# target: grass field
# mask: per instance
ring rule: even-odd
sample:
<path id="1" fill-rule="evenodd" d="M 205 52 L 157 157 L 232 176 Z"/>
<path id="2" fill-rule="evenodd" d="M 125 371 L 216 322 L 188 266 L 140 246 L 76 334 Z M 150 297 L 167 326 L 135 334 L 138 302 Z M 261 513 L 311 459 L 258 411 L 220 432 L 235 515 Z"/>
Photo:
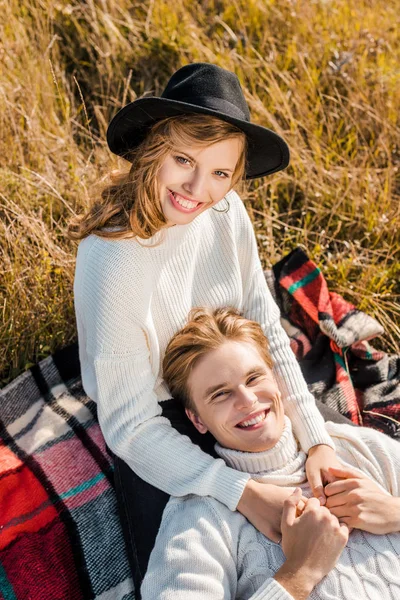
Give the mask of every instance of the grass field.
<path id="1" fill-rule="evenodd" d="M 68 218 L 86 208 L 110 170 L 124 166 L 105 146 L 106 125 L 120 106 L 145 92 L 160 93 L 172 71 L 191 61 L 213 62 L 236 72 L 243 84 L 253 120 L 277 130 L 290 144 L 292 159 L 288 170 L 249 185 L 245 201 L 254 222 L 263 263 L 268 267 L 297 245 L 301 245 L 323 270 L 331 288 L 377 318 L 387 330 L 379 346 L 390 351 L 400 351 L 400 182 L 399 114 L 400 102 L 400 51 L 398 5 L 397 0 L 206 0 L 195 2 L 189 0 L 129 2 L 125 0 L 52 1 L 48 0 L 3 0 L 0 27 L 0 157 L 1 275 L 0 378 L 2 386 L 35 362 L 76 338 L 72 291 L 76 246 L 65 235 Z"/>

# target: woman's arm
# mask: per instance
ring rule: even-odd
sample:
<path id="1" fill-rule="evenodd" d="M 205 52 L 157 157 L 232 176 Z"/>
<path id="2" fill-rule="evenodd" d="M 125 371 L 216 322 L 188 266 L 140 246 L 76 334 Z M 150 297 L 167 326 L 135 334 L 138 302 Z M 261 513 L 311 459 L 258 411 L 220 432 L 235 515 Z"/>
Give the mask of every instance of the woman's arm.
<path id="1" fill-rule="evenodd" d="M 149 360 L 145 350 L 130 357 L 99 357 L 94 360 L 98 392 L 97 397 L 99 422 L 107 443 L 113 452 L 127 463 L 137 475 L 152 485 L 171 495 L 180 496 L 190 494 L 214 496 L 234 511 L 249 478 L 247 474 L 237 472 L 230 468 L 220 459 L 214 459 L 173 428 L 167 418 L 161 416 L 161 408 L 153 391 L 154 381 Z M 137 340 L 140 332 L 136 332 Z"/>
<path id="2" fill-rule="evenodd" d="M 307 386 L 298 363 L 290 347 L 290 341 L 280 322 L 280 311 L 273 298 L 266 282 L 258 254 L 257 245 L 252 224 L 243 204 L 237 196 L 233 204 L 235 213 L 237 246 L 243 282 L 243 308 L 244 316 L 260 323 L 266 336 L 269 341 L 271 354 L 274 362 L 274 373 L 281 391 L 286 413 L 292 422 L 294 431 L 304 451 L 308 452 L 311 447 L 321 444 L 325 444 L 334 448 L 332 441 L 324 426 L 324 421 Z"/>
<path id="3" fill-rule="evenodd" d="M 186 437 L 178 433 L 163 416 L 155 390 L 158 371 L 157 359 L 151 360 L 150 353 L 157 345 L 157 340 L 150 344 L 145 326 L 151 295 L 151 269 L 146 268 L 144 253 L 136 257 L 134 244 L 131 240 L 120 242 L 103 240 L 90 236 L 79 245 L 74 288 L 82 377 L 85 392 L 97 403 L 99 422 L 107 444 L 114 453 L 125 461 L 143 480 L 172 495 L 181 496 L 189 493 L 214 496 L 234 511 L 249 478 L 247 474 L 237 472 L 202 451 Z"/>

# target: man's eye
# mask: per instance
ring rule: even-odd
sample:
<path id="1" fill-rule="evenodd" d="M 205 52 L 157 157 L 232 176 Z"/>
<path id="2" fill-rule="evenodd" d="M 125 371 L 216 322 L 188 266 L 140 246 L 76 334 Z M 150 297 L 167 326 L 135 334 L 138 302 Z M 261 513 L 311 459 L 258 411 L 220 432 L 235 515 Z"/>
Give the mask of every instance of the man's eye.
<path id="1" fill-rule="evenodd" d="M 255 374 L 248 378 L 247 383 L 247 384 L 252 383 L 253 383 L 263 376 L 260 374 Z"/>
<path id="2" fill-rule="evenodd" d="M 212 400 L 215 400 L 221 398 L 227 394 L 228 394 L 228 391 L 224 390 L 220 390 L 215 394 L 213 395 Z"/>

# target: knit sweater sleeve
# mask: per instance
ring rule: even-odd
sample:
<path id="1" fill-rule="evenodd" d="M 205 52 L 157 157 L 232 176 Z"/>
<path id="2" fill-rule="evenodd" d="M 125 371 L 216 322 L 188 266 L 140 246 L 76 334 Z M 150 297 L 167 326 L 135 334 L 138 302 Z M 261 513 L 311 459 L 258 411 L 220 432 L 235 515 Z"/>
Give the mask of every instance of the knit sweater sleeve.
<path id="1" fill-rule="evenodd" d="M 345 424 L 337 424 L 328 422 L 326 426 L 334 441 L 338 458 L 348 465 L 356 468 L 372 479 L 391 495 L 396 497 L 400 497 L 400 442 L 379 431 L 365 427 L 355 427 Z"/>
<path id="2" fill-rule="evenodd" d="M 238 576 L 238 560 L 237 551 L 241 520 L 233 512 L 225 516 L 212 499 L 191 498 L 181 500 L 171 499 L 165 510 L 155 546 L 151 554 L 148 568 L 142 585 L 141 592 L 143 600 L 216 600 L 237 598 Z M 266 567 L 266 580 L 260 588 L 249 595 L 239 596 L 248 600 L 293 600 L 292 596 L 272 577 L 272 572 Z"/>
<path id="3" fill-rule="evenodd" d="M 266 282 L 258 253 L 256 239 L 250 219 L 241 201 L 237 205 L 238 214 L 237 221 L 237 227 L 238 253 L 240 258 L 243 281 L 244 315 L 248 318 L 259 322 L 269 342 L 271 355 L 274 363 L 274 373 L 282 395 L 285 411 L 292 422 L 294 431 L 305 453 L 312 447 L 319 444 L 324 444 L 334 447 L 332 440 L 326 430 L 323 418 L 318 410 L 313 395 L 309 392 L 305 381 L 298 363 L 290 347 L 290 341 L 280 322 L 280 311 L 273 298 Z"/>
<path id="4" fill-rule="evenodd" d="M 161 416 L 162 411 L 155 391 L 156 375 L 150 359 L 150 346 L 143 326 L 137 322 L 132 296 L 140 291 L 131 284 L 133 267 L 125 268 L 123 253 L 116 255 L 113 247 L 102 242 L 88 240 L 79 247 L 74 289 L 76 312 L 79 336 L 79 347 L 83 381 L 86 393 L 97 403 L 99 422 L 107 444 L 116 455 L 120 457 L 145 481 L 171 495 L 180 496 L 191 494 L 214 497 L 231 509 L 235 510 L 250 475 L 230 469 L 221 459 L 216 459 L 205 453 L 186 436 L 180 434 L 172 427 L 169 420 Z M 143 271 L 135 280 L 144 281 L 146 276 Z"/>

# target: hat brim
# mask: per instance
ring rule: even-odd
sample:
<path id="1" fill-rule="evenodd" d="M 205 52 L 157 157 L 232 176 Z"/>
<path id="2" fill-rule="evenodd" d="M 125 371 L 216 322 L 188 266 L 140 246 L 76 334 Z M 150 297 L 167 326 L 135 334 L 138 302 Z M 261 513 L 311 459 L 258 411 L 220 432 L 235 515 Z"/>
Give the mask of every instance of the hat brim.
<path id="1" fill-rule="evenodd" d="M 182 114 L 204 114 L 214 116 L 236 126 L 246 134 L 248 145 L 246 179 L 253 179 L 265 176 L 280 171 L 288 166 L 290 157 L 288 146 L 281 136 L 265 127 L 243 120 L 235 118 L 215 110 L 187 103 L 160 97 L 146 97 L 137 100 L 127 105 L 118 112 L 112 120 L 107 131 L 107 143 L 112 152 L 129 160 L 129 155 L 144 139 L 149 129 L 155 122 L 165 118 Z"/>

